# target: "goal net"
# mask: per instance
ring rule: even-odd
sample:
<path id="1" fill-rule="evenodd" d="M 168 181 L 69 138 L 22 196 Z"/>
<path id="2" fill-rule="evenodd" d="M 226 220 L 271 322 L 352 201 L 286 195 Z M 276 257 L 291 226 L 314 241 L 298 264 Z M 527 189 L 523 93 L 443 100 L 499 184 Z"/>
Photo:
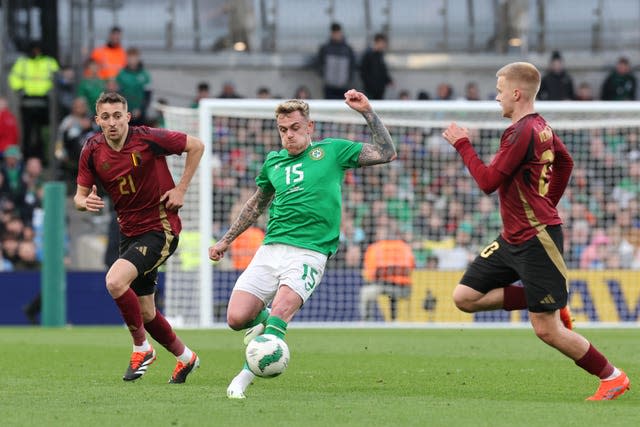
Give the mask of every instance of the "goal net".
<path id="1" fill-rule="evenodd" d="M 327 322 L 348 325 L 368 321 L 419 325 L 463 323 L 522 324 L 528 322 L 527 311 L 464 314 L 453 305 L 451 294 L 469 261 L 498 235 L 501 225 L 496 194 L 487 197 L 479 190 L 454 149 L 440 135 L 452 120 L 470 129 L 472 143 L 485 162 L 489 162 L 509 121 L 502 118 L 496 102 L 436 101 L 380 101 L 372 104 L 397 144 L 398 159 L 392 163 L 347 171 L 343 187 L 343 213 L 339 251 L 328 261 L 325 276 L 309 300 L 295 317 L 296 324 Z M 640 287 L 636 286 L 640 262 L 640 104 L 595 102 L 538 102 L 537 109 L 565 142 L 576 163 L 570 184 L 558 207 L 565 224 L 565 258 L 569 268 L 570 306 L 577 322 L 622 324 L 637 321 L 640 310 Z M 215 265 L 207 260 L 207 246 L 222 236 L 255 189 L 255 178 L 268 151 L 281 149 L 273 113 L 278 100 L 228 100 L 208 99 L 201 102 L 199 109 L 164 108 L 165 126 L 200 136 L 208 147 L 181 213 L 184 228 L 178 249 L 167 265 L 165 303 L 167 315 L 181 326 L 207 326 L 225 322 L 227 302 L 235 282 L 261 240 L 267 219 L 263 217 L 241 237 L 223 260 Z M 363 264 L 367 248 L 382 235 L 381 230 L 410 244 L 417 264 L 409 287 L 389 297 L 380 283 L 363 279 Z M 315 141 L 331 136 L 369 143 L 371 136 L 363 118 L 340 101 L 311 100 L 311 116 L 316 124 Z M 184 159 L 175 158 L 170 166 L 178 178 Z"/>

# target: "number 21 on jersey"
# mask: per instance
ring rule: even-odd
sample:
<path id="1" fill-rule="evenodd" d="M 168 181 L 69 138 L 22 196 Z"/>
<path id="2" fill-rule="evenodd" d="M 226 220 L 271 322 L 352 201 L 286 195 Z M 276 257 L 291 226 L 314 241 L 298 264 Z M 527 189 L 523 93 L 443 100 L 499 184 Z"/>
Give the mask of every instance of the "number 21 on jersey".
<path id="1" fill-rule="evenodd" d="M 298 163 L 291 166 L 286 166 L 285 169 L 286 176 L 285 180 L 287 185 L 294 183 L 298 183 L 304 179 L 304 173 L 301 169 L 302 167 L 302 163 Z"/>
<path id="2" fill-rule="evenodd" d="M 136 188 L 131 174 L 124 176 L 120 176 L 118 179 L 119 191 L 121 195 L 125 195 L 137 192 L 136 191 Z"/>

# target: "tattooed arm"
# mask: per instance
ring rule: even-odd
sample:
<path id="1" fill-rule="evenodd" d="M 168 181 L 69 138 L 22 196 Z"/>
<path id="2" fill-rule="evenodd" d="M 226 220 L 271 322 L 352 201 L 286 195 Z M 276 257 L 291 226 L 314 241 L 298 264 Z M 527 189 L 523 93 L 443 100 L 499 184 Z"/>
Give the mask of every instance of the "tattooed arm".
<path id="1" fill-rule="evenodd" d="M 216 261 L 221 259 L 231 243 L 241 234 L 253 224 L 267 208 L 274 197 L 274 193 L 266 191 L 259 186 L 256 191 L 244 205 L 239 215 L 234 221 L 223 237 L 213 246 L 209 248 L 209 259 Z"/>
<path id="2" fill-rule="evenodd" d="M 358 161 L 361 166 L 365 166 L 391 162 L 396 158 L 396 151 L 391 137 L 387 129 L 373 110 L 366 96 L 358 91 L 352 89 L 345 93 L 345 102 L 353 109 L 361 113 L 365 119 L 372 134 L 373 143 L 364 143 Z"/>

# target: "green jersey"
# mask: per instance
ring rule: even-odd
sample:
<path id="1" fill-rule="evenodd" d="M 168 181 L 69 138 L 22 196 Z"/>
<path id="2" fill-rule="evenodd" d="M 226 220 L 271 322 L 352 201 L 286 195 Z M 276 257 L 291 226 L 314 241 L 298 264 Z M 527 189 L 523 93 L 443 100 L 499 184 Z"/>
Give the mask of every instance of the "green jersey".
<path id="1" fill-rule="evenodd" d="M 264 244 L 279 243 L 309 249 L 329 255 L 336 252 L 339 241 L 341 215 L 342 185 L 345 170 L 359 167 L 358 159 L 362 148 L 361 143 L 340 139 L 324 139 L 323 141 L 311 143 L 304 152 L 296 156 L 292 156 L 285 150 L 269 152 L 255 183 L 263 189 L 275 193 L 269 212 L 269 219 Z"/>

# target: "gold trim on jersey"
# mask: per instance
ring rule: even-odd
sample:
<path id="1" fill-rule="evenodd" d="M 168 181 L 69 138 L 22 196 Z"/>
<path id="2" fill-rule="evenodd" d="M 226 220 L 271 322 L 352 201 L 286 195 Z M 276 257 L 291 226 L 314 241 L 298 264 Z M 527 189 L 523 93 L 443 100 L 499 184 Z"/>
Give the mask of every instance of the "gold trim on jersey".
<path id="1" fill-rule="evenodd" d="M 141 156 L 140 152 L 135 151 L 131 153 L 131 157 L 133 166 L 136 167 L 140 165 L 142 160 L 142 156 Z"/>
<path id="2" fill-rule="evenodd" d="M 568 271 L 564 260 L 562 255 L 550 235 L 546 229 L 544 229 L 536 236 L 541 243 L 545 251 L 556 267 L 565 279 L 565 285 L 568 290 Z"/>
<path id="3" fill-rule="evenodd" d="M 546 225 L 541 223 L 535 215 L 535 214 L 520 188 L 520 187 L 516 182 L 516 186 L 518 190 L 519 197 L 523 205 L 524 210 L 530 225 L 534 228 L 539 232 L 545 229 Z"/>
<path id="4" fill-rule="evenodd" d="M 536 236 L 543 246 L 545 251 L 556 267 L 565 279 L 565 285 L 568 290 L 567 272 L 567 268 L 562 255 L 556 246 L 553 240 L 546 229 L 546 224 L 543 224 L 538 220 L 520 188 L 516 183 L 517 189 L 529 222 L 538 232 L 537 236 Z"/>

